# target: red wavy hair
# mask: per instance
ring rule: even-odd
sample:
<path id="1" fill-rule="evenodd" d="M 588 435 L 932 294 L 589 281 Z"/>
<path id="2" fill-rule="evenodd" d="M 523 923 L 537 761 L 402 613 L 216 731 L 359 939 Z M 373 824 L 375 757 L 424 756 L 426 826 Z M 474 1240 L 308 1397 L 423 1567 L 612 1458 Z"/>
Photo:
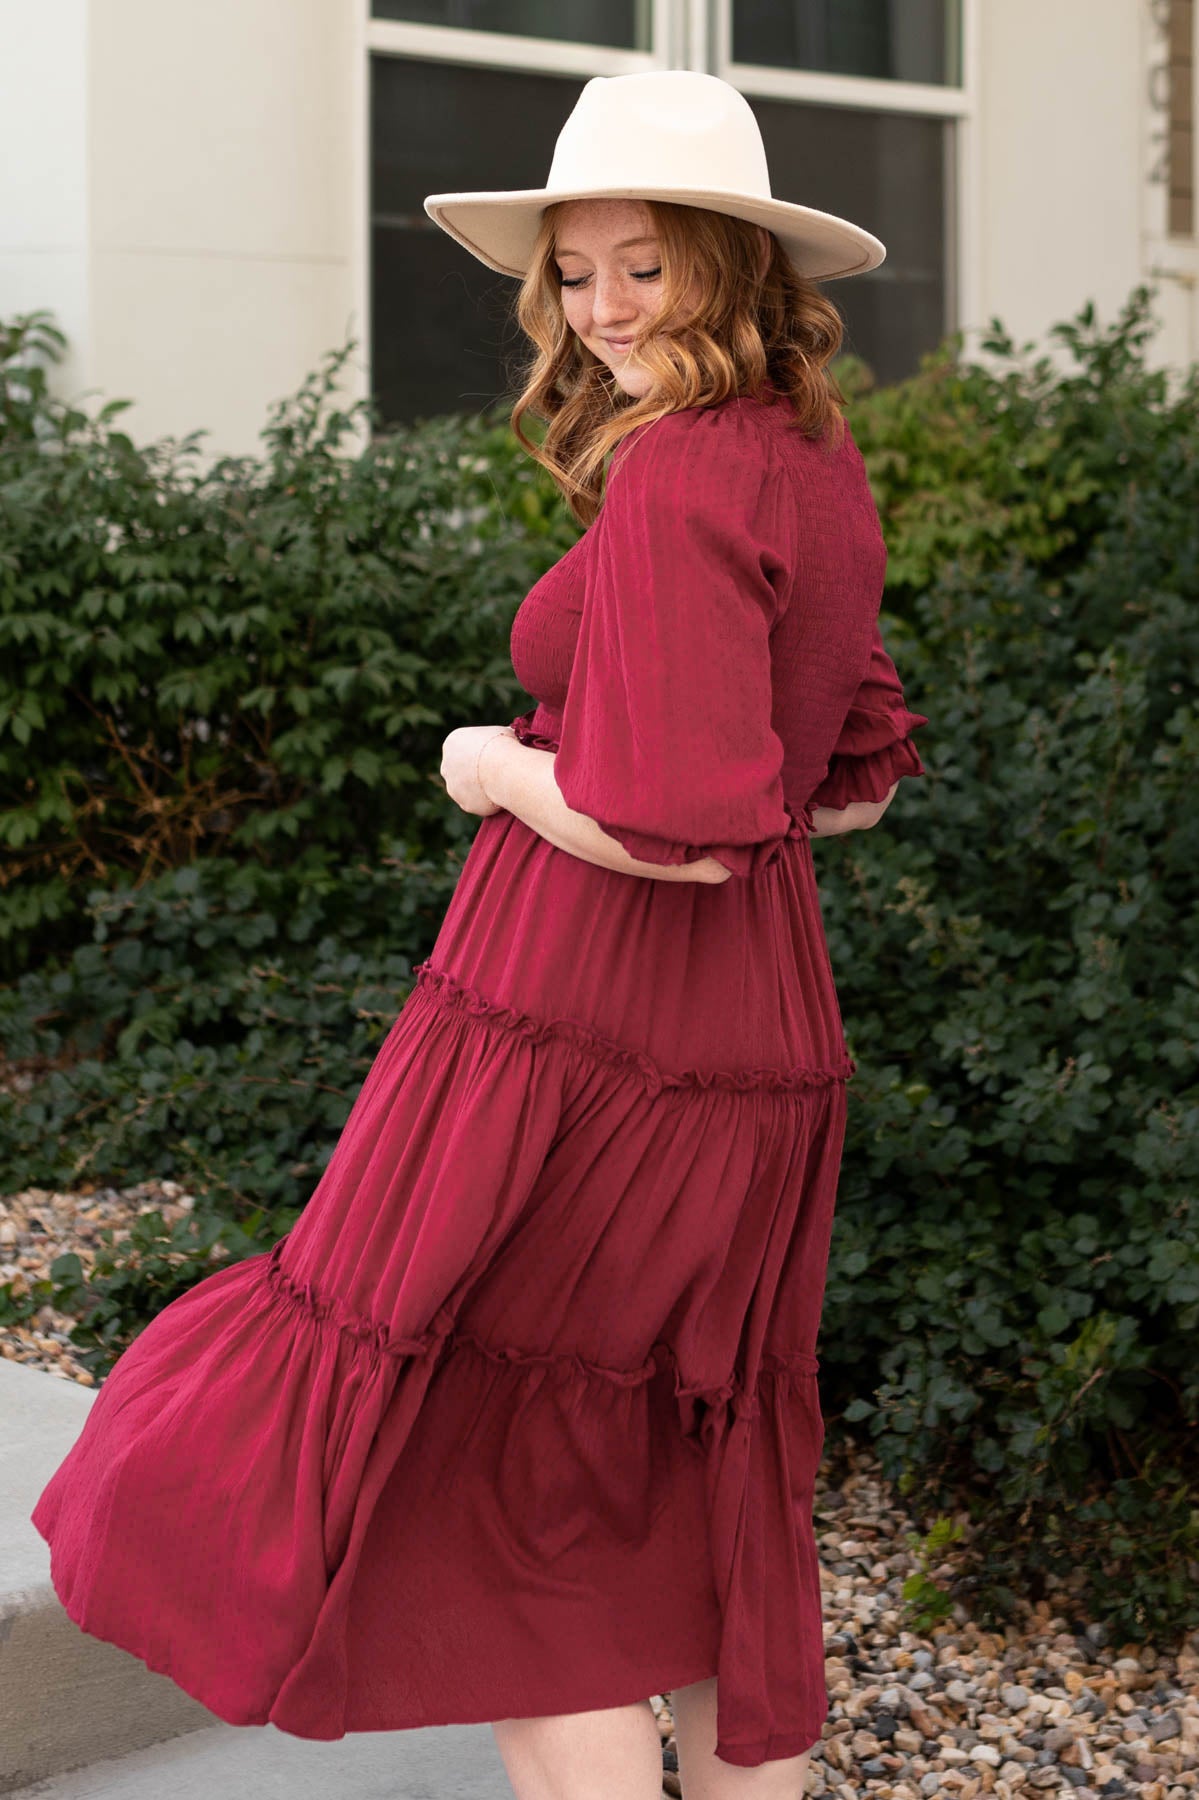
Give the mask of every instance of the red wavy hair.
<path id="1" fill-rule="evenodd" d="M 762 239 L 754 224 L 707 209 L 646 198 L 641 201 L 660 246 L 663 288 L 660 308 L 631 349 L 654 379 L 649 394 L 638 399 L 620 389 L 610 368 L 587 347 L 565 319 L 555 255 L 557 219 L 568 202 L 551 203 L 545 210 L 532 261 L 518 291 L 514 316 L 533 347 L 532 358 L 517 375 L 522 387 L 509 418 L 515 435 L 527 452 L 549 472 L 580 524 L 589 526 L 601 507 L 605 464 L 616 444 L 634 428 L 673 411 L 711 404 L 757 390 L 768 377 L 794 414 L 795 427 L 815 439 L 840 443 L 846 400 L 828 366 L 843 342 L 842 316 L 812 280 L 798 274 L 771 234 L 769 260 L 762 271 Z M 526 413 L 546 421 L 541 444 L 531 441 L 520 425 Z M 684 299 L 694 283 L 701 297 L 693 308 Z"/>

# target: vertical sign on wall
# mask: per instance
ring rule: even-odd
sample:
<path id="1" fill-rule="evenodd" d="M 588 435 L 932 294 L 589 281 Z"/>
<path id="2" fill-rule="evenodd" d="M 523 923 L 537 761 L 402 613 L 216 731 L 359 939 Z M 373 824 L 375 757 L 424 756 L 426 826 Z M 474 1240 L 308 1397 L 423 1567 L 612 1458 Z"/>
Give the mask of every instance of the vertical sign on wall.
<path id="1" fill-rule="evenodd" d="M 1144 124 L 1142 257 L 1145 275 L 1161 285 L 1157 309 L 1181 342 L 1183 363 L 1199 355 L 1199 246 L 1196 242 L 1194 106 L 1195 90 L 1195 0 L 1142 0 Z"/>
<path id="2" fill-rule="evenodd" d="M 1194 0 L 1147 0 L 1149 31 L 1147 68 L 1148 180 L 1151 191 L 1150 229 L 1155 236 L 1190 239 L 1195 231 L 1193 106 L 1194 78 Z"/>

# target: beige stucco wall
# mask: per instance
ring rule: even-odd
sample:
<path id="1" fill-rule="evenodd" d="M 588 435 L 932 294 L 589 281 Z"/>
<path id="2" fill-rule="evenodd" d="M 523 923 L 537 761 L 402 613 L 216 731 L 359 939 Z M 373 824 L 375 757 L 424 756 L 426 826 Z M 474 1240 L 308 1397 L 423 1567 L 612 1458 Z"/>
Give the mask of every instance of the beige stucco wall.
<path id="1" fill-rule="evenodd" d="M 61 374 L 68 391 L 76 391 L 85 381 L 88 343 L 88 226 L 85 172 L 87 113 L 87 0 L 43 0 L 39 6 L 24 0 L 0 0 L 0 317 L 50 307 L 71 341 L 71 357 Z"/>
<path id="2" fill-rule="evenodd" d="M 123 422 L 138 439 L 208 428 L 208 453 L 253 451 L 271 402 L 293 391 L 329 348 L 366 333 L 366 0 L 0 0 L 0 313 L 52 306 L 72 341 L 71 359 L 55 379 L 60 393 L 134 400 Z M 1164 193 L 1152 184 L 1151 63 L 1160 59 L 1147 0 L 965 0 L 977 28 L 972 61 L 978 112 L 962 125 L 958 314 L 971 352 L 995 314 L 1019 340 L 1035 339 L 1091 299 L 1108 322 L 1139 281 L 1156 281 L 1162 329 L 1151 356 L 1179 368 L 1199 357 L 1199 251 L 1164 238 Z M 362 357 L 346 383 L 350 395 L 366 390 Z"/>
<path id="3" fill-rule="evenodd" d="M 6 313 L 38 304 L 55 306 L 76 347 L 58 387 L 134 400 L 122 423 L 138 439 L 209 427 L 209 454 L 253 450 L 270 402 L 293 391 L 325 351 L 362 332 L 355 187 L 355 71 L 360 42 L 355 0 L 67 0 L 0 0 L 0 42 L 25 41 L 23 77 L 0 75 L 6 178 L 0 178 L 0 304 Z M 55 93 L 57 118 L 42 119 L 41 100 Z M 9 114 L 10 89 L 16 89 L 24 117 Z M 58 142 L 53 161 L 41 163 L 40 148 Z M 40 144 L 38 161 L 27 155 L 30 138 Z"/>
<path id="4" fill-rule="evenodd" d="M 1159 286 L 1153 313 L 1163 322 L 1150 359 L 1164 365 L 1185 365 L 1199 357 L 1199 261 L 1195 247 L 1165 241 L 1165 194 L 1149 179 L 1153 163 L 1150 71 L 1165 53 L 1152 28 L 1148 0 L 982 0 L 978 7 L 978 112 L 971 326 L 998 315 L 1016 339 L 1040 338 L 1049 325 L 1072 316 L 1090 299 L 1103 322 L 1111 321 L 1140 280 Z"/>
<path id="5" fill-rule="evenodd" d="M 152 434 L 212 424 L 215 450 L 250 447 L 270 401 L 294 389 L 324 351 L 342 340 L 354 307 L 351 162 L 354 0 L 98 0 L 91 15 L 89 159 L 93 366 L 106 389 L 138 398 L 135 429 Z"/>

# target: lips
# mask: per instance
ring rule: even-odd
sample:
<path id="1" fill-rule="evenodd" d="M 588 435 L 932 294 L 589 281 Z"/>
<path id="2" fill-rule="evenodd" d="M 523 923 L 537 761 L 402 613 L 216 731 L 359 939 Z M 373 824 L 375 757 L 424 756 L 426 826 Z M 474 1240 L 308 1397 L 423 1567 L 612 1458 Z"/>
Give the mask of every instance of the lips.
<path id="1" fill-rule="evenodd" d="M 622 340 L 614 339 L 608 339 L 604 340 L 607 345 L 612 348 L 618 350 L 627 350 L 632 344 L 632 338 Z"/>

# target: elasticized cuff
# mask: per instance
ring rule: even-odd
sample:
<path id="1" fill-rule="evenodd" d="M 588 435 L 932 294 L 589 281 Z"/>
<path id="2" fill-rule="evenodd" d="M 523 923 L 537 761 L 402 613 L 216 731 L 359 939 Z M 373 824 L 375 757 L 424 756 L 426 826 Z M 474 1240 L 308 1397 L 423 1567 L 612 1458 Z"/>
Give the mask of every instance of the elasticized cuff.
<path id="1" fill-rule="evenodd" d="M 636 860 L 667 866 L 683 864 L 711 857 L 730 870 L 735 877 L 746 879 L 754 877 L 780 860 L 787 844 L 795 838 L 809 836 L 812 826 L 812 802 L 806 802 L 797 810 L 784 800 L 789 825 L 782 835 L 747 845 L 720 845 L 694 846 L 653 837 L 599 818 L 594 821 Z"/>
<path id="2" fill-rule="evenodd" d="M 781 856 L 785 837 L 747 846 L 696 846 L 673 842 L 641 833 L 602 819 L 594 820 L 606 834 L 614 838 L 635 860 L 666 866 L 687 864 L 712 856 L 737 876 L 747 877 L 772 864 Z"/>
<path id="3" fill-rule="evenodd" d="M 842 809 L 856 801 L 876 802 L 883 800 L 896 780 L 904 776 L 917 776 L 927 773 L 911 737 L 904 736 L 875 748 L 849 752 L 839 750 L 833 757 L 826 775 L 811 797 L 811 805 Z M 905 715 L 922 723 L 929 722 L 916 715 Z"/>

